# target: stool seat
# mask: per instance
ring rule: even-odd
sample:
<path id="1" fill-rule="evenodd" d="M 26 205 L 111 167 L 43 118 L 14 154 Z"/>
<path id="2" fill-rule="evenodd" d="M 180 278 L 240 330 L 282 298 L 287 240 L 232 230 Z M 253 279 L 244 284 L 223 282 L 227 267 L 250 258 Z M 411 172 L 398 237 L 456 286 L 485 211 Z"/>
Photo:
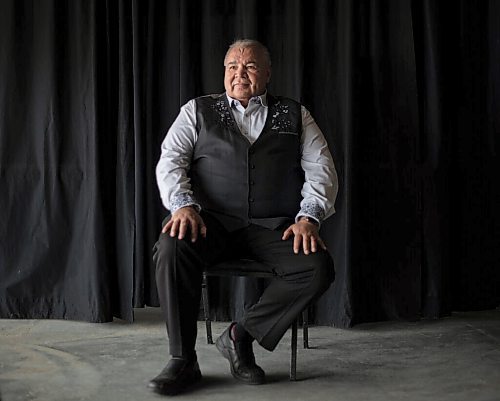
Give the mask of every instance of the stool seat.
<path id="1" fill-rule="evenodd" d="M 208 293 L 208 281 L 207 277 L 235 277 L 272 278 L 278 275 L 271 272 L 260 262 L 250 259 L 239 259 L 220 262 L 206 268 L 203 273 L 202 282 L 202 297 L 208 344 L 213 344 L 211 325 L 209 300 Z M 300 318 L 300 314 L 292 324 L 290 376 L 290 380 L 296 381 L 297 338 L 297 329 Z M 309 348 L 308 339 L 308 309 L 306 308 L 302 313 L 304 348 Z"/>

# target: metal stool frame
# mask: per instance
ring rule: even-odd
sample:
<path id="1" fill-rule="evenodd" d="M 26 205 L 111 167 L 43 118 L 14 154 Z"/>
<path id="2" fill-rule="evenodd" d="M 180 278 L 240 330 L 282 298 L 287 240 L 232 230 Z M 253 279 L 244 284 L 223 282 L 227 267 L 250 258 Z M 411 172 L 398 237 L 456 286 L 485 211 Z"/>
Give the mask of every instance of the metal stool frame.
<path id="1" fill-rule="evenodd" d="M 260 268 L 261 264 L 256 261 L 248 259 L 240 259 L 221 263 L 214 265 L 211 269 L 203 271 L 202 284 L 202 298 L 204 313 L 204 318 L 206 327 L 207 343 L 213 344 L 208 291 L 208 277 L 236 277 L 272 278 L 276 276 L 268 271 L 264 271 Z M 291 326 L 291 348 L 290 371 L 290 381 L 296 381 L 297 349 L 297 336 L 300 314 Z M 302 313 L 303 337 L 303 344 L 305 349 L 309 348 L 308 323 L 308 307 Z"/>

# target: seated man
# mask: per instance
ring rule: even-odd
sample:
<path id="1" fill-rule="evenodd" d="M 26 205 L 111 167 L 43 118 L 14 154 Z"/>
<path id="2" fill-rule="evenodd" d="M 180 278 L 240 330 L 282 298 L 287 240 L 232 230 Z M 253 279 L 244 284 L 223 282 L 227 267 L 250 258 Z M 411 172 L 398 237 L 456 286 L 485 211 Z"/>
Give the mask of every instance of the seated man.
<path id="1" fill-rule="evenodd" d="M 260 42 L 240 39 L 231 45 L 225 57 L 225 93 L 196 98 L 184 105 L 163 141 L 161 157 L 157 167 L 157 180 L 163 204 L 172 213 L 165 222 L 154 252 L 157 287 L 167 326 L 171 358 L 166 367 L 149 385 L 155 392 L 172 395 L 181 392 L 201 379 L 195 348 L 203 269 L 217 262 L 238 258 L 249 258 L 260 262 L 276 275 L 259 300 L 240 321 L 231 323 L 216 342 L 217 348 L 229 362 L 231 373 L 236 379 L 249 384 L 265 383 L 265 373 L 255 362 L 252 345 L 254 340 L 271 352 L 300 312 L 330 286 L 334 278 L 334 268 L 332 259 L 319 235 L 319 224 L 333 213 L 338 184 L 336 172 L 325 138 L 308 111 L 298 103 L 288 98 L 272 96 L 265 90 L 271 75 L 271 62 L 268 50 Z"/>

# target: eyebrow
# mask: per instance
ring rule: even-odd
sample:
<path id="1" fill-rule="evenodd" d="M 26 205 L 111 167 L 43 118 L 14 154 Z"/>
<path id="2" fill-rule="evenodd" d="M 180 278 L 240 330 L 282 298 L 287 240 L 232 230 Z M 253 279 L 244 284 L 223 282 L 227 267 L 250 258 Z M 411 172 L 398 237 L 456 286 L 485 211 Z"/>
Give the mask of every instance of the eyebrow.
<path id="1" fill-rule="evenodd" d="M 257 64 L 257 61 L 251 60 L 252 61 L 248 61 L 245 65 L 253 64 Z M 231 61 L 227 63 L 227 65 L 231 65 L 238 64 L 238 62 L 236 61 Z"/>

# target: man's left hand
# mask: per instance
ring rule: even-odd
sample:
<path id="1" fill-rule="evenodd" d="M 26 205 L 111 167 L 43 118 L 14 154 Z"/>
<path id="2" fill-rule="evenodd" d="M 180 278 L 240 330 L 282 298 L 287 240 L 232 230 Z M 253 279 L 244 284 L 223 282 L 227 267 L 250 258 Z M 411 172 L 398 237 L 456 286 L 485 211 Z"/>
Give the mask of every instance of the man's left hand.
<path id="1" fill-rule="evenodd" d="M 311 252 L 317 252 L 319 246 L 326 250 L 326 246 L 320 237 L 318 227 L 314 224 L 304 219 L 302 219 L 293 224 L 286 229 L 283 234 L 282 240 L 286 240 L 294 234 L 293 249 L 294 253 L 298 254 L 302 246 L 304 254 L 308 255 Z"/>

